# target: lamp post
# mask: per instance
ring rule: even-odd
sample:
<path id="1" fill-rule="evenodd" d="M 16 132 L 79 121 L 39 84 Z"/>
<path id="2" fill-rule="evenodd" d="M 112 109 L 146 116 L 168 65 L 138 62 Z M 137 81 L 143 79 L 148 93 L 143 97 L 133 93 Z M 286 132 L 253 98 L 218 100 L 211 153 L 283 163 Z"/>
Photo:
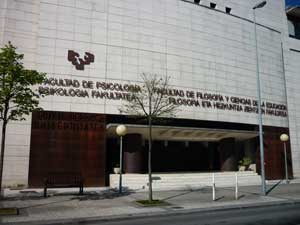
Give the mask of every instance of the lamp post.
<path id="1" fill-rule="evenodd" d="M 261 90 L 260 85 L 259 66 L 258 54 L 257 39 L 256 19 L 256 17 L 255 10 L 263 7 L 266 5 L 266 1 L 262 1 L 254 6 L 253 8 L 254 31 L 255 42 L 256 58 L 256 70 L 257 88 L 257 92 L 258 104 L 257 102 L 258 107 L 259 127 L 259 136 L 260 150 L 261 168 L 262 188 L 262 194 L 266 196 L 266 187 L 265 178 L 264 159 L 264 155 L 263 136 L 263 130 L 262 119 L 261 100 Z"/>
<path id="2" fill-rule="evenodd" d="M 122 191 L 122 169 L 123 153 L 123 136 L 125 136 L 127 132 L 127 127 L 124 125 L 118 125 L 116 129 L 116 132 L 119 137 L 120 135 L 120 164 L 119 162 L 120 167 L 119 176 L 119 192 L 121 195 Z"/>
<path id="3" fill-rule="evenodd" d="M 286 143 L 289 139 L 289 136 L 286 134 L 282 134 L 280 137 L 280 139 L 283 143 L 284 147 L 284 151 L 285 165 L 285 175 L 287 185 L 289 183 L 288 174 L 287 158 L 286 147 Z"/>

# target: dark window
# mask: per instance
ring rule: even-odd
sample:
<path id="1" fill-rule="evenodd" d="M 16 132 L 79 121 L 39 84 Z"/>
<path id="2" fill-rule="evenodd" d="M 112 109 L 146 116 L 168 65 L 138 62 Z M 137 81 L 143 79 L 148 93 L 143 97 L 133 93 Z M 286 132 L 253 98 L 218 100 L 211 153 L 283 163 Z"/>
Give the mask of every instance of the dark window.
<path id="1" fill-rule="evenodd" d="M 225 8 L 226 12 L 226 13 L 230 14 L 231 10 L 231 8 L 227 7 Z"/>
<path id="2" fill-rule="evenodd" d="M 288 19 L 288 26 L 289 36 L 297 39 L 300 39 L 300 15 L 299 17 L 295 16 L 287 15 Z"/>
<path id="3" fill-rule="evenodd" d="M 200 0 L 194 0 L 195 5 L 196 4 L 199 4 L 200 2 Z"/>
<path id="4" fill-rule="evenodd" d="M 216 9 L 214 8 L 216 8 L 216 4 L 214 3 L 210 3 L 210 8 Z"/>

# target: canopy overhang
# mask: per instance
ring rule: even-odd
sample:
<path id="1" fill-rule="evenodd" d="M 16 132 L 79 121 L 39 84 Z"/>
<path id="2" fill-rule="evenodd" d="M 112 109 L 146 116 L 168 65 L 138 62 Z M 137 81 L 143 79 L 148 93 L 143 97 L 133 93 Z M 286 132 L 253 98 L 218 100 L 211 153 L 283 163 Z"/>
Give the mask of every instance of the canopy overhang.
<path id="1" fill-rule="evenodd" d="M 168 126 L 164 126 L 152 125 L 152 134 L 153 140 L 179 141 L 219 141 L 225 138 L 234 138 L 238 140 L 245 140 L 253 138 L 258 136 L 258 131 L 248 131 L 221 129 L 202 128 L 180 127 Z M 144 139 L 148 139 L 148 135 L 149 129 L 147 125 L 124 124 L 127 128 L 127 133 L 130 134 L 137 133 L 142 135 Z M 107 137 L 117 137 L 116 131 L 116 127 L 121 124 L 112 123 L 107 125 Z"/>

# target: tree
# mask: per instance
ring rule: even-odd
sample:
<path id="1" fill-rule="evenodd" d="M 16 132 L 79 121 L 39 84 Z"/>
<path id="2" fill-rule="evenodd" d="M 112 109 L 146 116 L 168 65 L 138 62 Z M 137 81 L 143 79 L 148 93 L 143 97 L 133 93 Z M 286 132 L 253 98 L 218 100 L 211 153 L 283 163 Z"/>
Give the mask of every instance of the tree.
<path id="1" fill-rule="evenodd" d="M 120 111 L 122 113 L 144 117 L 147 119 L 149 131 L 148 134 L 148 164 L 149 202 L 153 201 L 152 188 L 152 168 L 151 163 L 152 141 L 152 127 L 153 121 L 158 119 L 162 117 L 173 117 L 177 111 L 177 105 L 176 105 L 169 101 L 168 90 L 170 90 L 169 83 L 169 77 L 162 78 L 156 74 L 150 74 L 142 73 L 141 77 L 142 79 L 142 84 L 140 90 L 133 89 L 129 91 L 131 95 L 131 98 L 128 98 L 126 103 Z"/>
<path id="2" fill-rule="evenodd" d="M 0 119 L 2 123 L 1 156 L 0 157 L 0 190 L 2 190 L 2 185 L 3 165 L 5 146 L 6 131 L 7 125 L 9 121 L 16 121 L 25 120 L 25 116 L 30 114 L 33 110 L 40 109 L 38 106 L 39 102 L 38 100 L 39 96 L 32 88 L 33 85 L 39 84 L 43 82 L 46 76 L 44 73 L 40 73 L 34 70 L 28 70 L 23 67 L 22 60 L 25 55 L 16 53 L 16 48 L 10 42 L 1 49 L 0 54 Z"/>

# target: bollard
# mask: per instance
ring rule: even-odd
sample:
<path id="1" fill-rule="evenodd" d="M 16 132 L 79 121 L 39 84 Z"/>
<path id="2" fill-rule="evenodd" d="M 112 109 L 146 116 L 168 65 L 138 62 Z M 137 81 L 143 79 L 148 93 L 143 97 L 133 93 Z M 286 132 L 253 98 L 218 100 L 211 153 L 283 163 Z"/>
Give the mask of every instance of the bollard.
<path id="1" fill-rule="evenodd" d="M 238 174 L 236 171 L 235 176 L 235 199 L 238 200 Z"/>
<path id="2" fill-rule="evenodd" d="M 215 185 L 215 175 L 213 172 L 212 177 L 212 198 L 214 202 L 216 199 L 216 195 L 215 190 L 216 192 L 215 188 L 216 190 Z"/>

